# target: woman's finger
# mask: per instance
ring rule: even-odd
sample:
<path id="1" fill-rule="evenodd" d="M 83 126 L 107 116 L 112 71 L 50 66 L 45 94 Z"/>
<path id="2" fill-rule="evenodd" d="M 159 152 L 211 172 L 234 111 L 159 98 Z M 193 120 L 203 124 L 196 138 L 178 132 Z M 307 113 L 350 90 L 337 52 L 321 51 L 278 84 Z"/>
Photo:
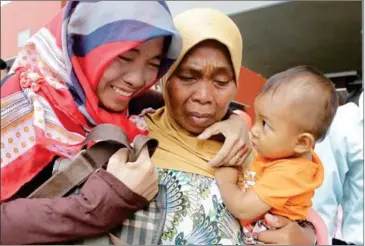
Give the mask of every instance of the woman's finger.
<path id="1" fill-rule="evenodd" d="M 142 196 L 146 197 L 147 195 L 148 197 L 148 193 L 149 194 L 154 190 L 156 189 L 157 184 L 151 184 L 146 190 L 142 192 Z"/>
<path id="2" fill-rule="evenodd" d="M 150 201 L 154 198 L 155 198 L 158 193 L 158 187 L 157 187 L 149 194 L 148 195 L 147 200 Z"/>
<path id="3" fill-rule="evenodd" d="M 237 139 L 226 137 L 226 139 L 222 147 L 221 148 L 211 161 L 209 161 L 209 165 L 210 165 L 213 167 L 217 167 L 221 165 L 224 160 L 229 160 L 227 157 L 230 153 L 232 149 L 235 144 L 235 140 Z"/>
<path id="4" fill-rule="evenodd" d="M 236 164 L 236 166 L 243 166 L 246 161 L 248 156 L 250 153 L 250 148 L 246 146 L 244 147 L 240 150 L 238 154 L 240 157 L 239 161 Z"/>
<path id="5" fill-rule="evenodd" d="M 158 185 L 153 185 L 155 186 L 151 186 L 148 190 L 148 192 L 144 192 L 144 194 L 142 196 L 146 198 L 149 201 L 153 199 L 156 195 L 157 194 L 159 189 Z"/>
<path id="6" fill-rule="evenodd" d="M 227 162 L 222 165 L 222 166 L 229 167 L 237 166 L 239 161 L 239 158 L 235 156 L 232 158 Z"/>
<path id="7" fill-rule="evenodd" d="M 248 146 L 245 141 L 238 139 L 233 146 L 231 151 L 227 156 L 227 160 L 230 160 L 224 164 L 226 165 L 224 166 L 239 166 L 243 163 L 247 156 L 248 152 Z"/>
<path id="8" fill-rule="evenodd" d="M 128 155 L 129 153 L 127 148 L 121 148 L 112 155 L 109 160 L 117 162 L 120 162 L 125 163 L 127 161 L 128 157 Z"/>
<path id="9" fill-rule="evenodd" d="M 115 153 L 111 156 L 108 162 L 107 168 L 106 170 L 112 174 L 116 172 L 120 169 L 120 166 L 125 164 L 128 158 L 128 153 L 129 153 L 127 148 L 121 148 Z"/>
<path id="10" fill-rule="evenodd" d="M 218 134 L 221 133 L 225 136 L 226 136 L 225 133 L 221 132 L 221 126 L 220 122 L 218 122 L 205 129 L 197 138 L 201 140 L 206 140 L 213 136 Z"/>
<path id="11" fill-rule="evenodd" d="M 229 161 L 224 163 L 222 166 L 230 167 L 237 166 L 238 166 L 239 160 L 240 162 L 240 158 L 237 154 L 235 156 L 234 154 L 231 158 L 227 157 L 227 159 L 229 159 Z M 233 152 L 232 150 L 231 153 Z"/>
<path id="12" fill-rule="evenodd" d="M 226 157 L 231 159 L 229 160 L 230 161 L 223 166 L 241 166 L 244 162 L 246 158 L 246 153 L 248 152 L 248 148 L 245 146 L 237 150 L 232 150 L 230 154 L 231 157 Z M 233 152 L 233 156 L 231 155 Z"/>
<path id="13" fill-rule="evenodd" d="M 152 187 L 158 185 L 158 177 L 159 177 L 157 172 L 152 166 L 151 169 L 149 173 L 147 173 L 147 175 L 145 179 L 146 185 L 149 185 L 147 186 Z"/>
<path id="14" fill-rule="evenodd" d="M 134 162 L 128 162 L 127 165 L 130 165 L 132 167 L 141 167 L 141 165 L 151 165 L 150 155 L 149 154 L 148 147 L 146 144 L 141 150 L 139 155 L 136 161 Z"/>

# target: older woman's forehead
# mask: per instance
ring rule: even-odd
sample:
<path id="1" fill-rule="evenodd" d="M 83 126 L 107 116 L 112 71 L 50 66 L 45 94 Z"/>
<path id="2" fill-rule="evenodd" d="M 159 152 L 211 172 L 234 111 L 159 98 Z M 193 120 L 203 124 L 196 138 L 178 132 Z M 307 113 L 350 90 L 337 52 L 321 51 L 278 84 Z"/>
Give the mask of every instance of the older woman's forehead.
<path id="1" fill-rule="evenodd" d="M 208 40 L 204 40 L 195 45 L 190 50 L 186 55 L 187 55 L 201 51 L 207 50 L 211 50 L 224 55 L 230 60 L 231 60 L 231 56 L 228 49 L 226 45 L 216 40 L 212 39 L 206 39 Z"/>
<path id="2" fill-rule="evenodd" d="M 228 50 L 225 45 L 222 44 L 217 41 L 211 42 L 203 42 L 197 45 L 188 52 L 180 64 L 181 69 L 183 66 L 184 68 L 188 67 L 192 69 L 198 69 L 207 64 L 213 64 L 218 69 L 223 69 L 233 71 L 232 60 L 231 62 L 231 57 Z"/>
<path id="3" fill-rule="evenodd" d="M 196 57 L 196 60 L 192 59 L 185 62 L 181 64 L 180 65 L 178 69 L 180 71 L 200 71 L 204 70 L 208 67 L 212 69 L 214 69 L 214 71 L 219 71 L 224 72 L 233 73 L 233 68 L 228 62 L 220 61 L 222 60 L 206 59 L 202 59 L 202 57 Z"/>

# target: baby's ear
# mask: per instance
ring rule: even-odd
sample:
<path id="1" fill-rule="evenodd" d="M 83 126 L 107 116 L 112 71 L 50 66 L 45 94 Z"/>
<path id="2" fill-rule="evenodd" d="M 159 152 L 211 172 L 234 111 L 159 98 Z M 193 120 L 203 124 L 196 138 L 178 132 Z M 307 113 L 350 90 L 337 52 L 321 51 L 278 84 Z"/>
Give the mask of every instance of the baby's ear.
<path id="1" fill-rule="evenodd" d="M 303 133 L 298 135 L 296 145 L 294 151 L 297 153 L 295 154 L 300 154 L 300 155 L 312 150 L 313 149 L 315 144 L 315 140 L 312 134 L 307 133 Z"/>

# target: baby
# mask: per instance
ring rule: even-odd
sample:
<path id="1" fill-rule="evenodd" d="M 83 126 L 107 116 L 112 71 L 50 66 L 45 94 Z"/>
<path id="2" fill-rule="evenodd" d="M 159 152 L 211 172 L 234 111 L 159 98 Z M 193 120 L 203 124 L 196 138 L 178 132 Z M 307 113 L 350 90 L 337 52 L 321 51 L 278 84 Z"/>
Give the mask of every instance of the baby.
<path id="1" fill-rule="evenodd" d="M 298 66 L 274 75 L 268 80 L 255 100 L 254 104 L 255 110 L 255 123 L 251 131 L 251 140 L 253 151 L 250 160 L 243 166 L 244 182 L 241 188 L 237 185 L 239 172 L 236 168 L 223 167 L 216 170 L 216 179 L 224 202 L 228 210 L 240 220 L 245 234 L 245 244 L 252 244 L 256 243 L 258 233 L 266 229 L 263 217 L 267 212 L 277 215 L 284 216 L 294 221 L 304 220 L 312 204 L 311 200 L 314 195 L 314 191 L 322 184 L 324 177 L 323 167 L 318 157 L 313 151 L 316 142 L 324 138 L 333 119 L 338 105 L 338 99 L 334 85 L 322 74 L 315 69 L 307 66 Z"/>

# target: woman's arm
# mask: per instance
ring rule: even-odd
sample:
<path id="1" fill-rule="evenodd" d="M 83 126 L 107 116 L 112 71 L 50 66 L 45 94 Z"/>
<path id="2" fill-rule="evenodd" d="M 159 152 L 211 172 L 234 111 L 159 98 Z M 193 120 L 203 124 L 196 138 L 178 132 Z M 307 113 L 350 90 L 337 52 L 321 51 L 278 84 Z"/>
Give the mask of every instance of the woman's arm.
<path id="1" fill-rule="evenodd" d="M 28 244 L 65 242 L 87 237 L 94 236 L 108 231 L 119 224 L 125 219 L 135 212 L 148 204 L 147 200 L 132 191 L 115 177 L 100 168 L 98 171 L 91 175 L 82 188 L 80 194 L 71 196 L 51 199 L 17 199 L 13 201 L 1 204 L 1 233 L 0 242 L 2 245 L 7 244 Z"/>

